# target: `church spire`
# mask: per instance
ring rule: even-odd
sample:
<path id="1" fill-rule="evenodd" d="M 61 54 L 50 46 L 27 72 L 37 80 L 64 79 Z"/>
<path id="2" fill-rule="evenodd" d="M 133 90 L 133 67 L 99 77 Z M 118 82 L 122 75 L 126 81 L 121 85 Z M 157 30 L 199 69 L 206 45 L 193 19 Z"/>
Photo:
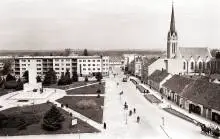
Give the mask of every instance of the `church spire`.
<path id="1" fill-rule="evenodd" d="M 171 34 L 173 34 L 175 31 L 176 33 L 175 28 L 175 22 L 174 11 L 173 2 L 172 4 L 172 12 L 171 16 L 170 29 Z"/>

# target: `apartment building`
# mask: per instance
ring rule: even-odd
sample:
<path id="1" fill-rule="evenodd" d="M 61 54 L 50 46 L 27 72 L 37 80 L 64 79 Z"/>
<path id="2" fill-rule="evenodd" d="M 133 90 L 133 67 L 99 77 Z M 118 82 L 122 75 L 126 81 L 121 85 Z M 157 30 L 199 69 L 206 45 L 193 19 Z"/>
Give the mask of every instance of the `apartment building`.
<path id="1" fill-rule="evenodd" d="M 60 78 L 62 74 L 66 74 L 65 73 L 68 69 L 71 75 L 75 70 L 79 76 L 82 76 L 95 75 L 95 73 L 100 72 L 104 75 L 102 76 L 106 76 L 108 75 L 109 65 L 109 57 L 107 56 L 23 56 L 21 57 L 7 57 L 7 58 L 13 60 L 12 68 L 14 69 L 14 73 L 17 78 L 22 76 L 26 70 L 27 70 L 30 65 L 30 63 L 36 63 L 37 71 L 37 75 L 43 77 L 46 73 L 51 68 L 56 72 L 57 78 Z M 3 62 L 0 62 L 1 69 L 4 66 Z M 0 58 L 1 60 L 6 59 L 6 57 L 1 57 Z"/>

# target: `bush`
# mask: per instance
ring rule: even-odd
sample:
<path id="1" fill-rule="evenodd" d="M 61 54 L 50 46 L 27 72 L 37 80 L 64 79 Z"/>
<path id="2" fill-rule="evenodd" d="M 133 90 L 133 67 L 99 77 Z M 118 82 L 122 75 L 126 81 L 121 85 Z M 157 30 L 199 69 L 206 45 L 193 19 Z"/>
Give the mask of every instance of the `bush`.
<path id="1" fill-rule="evenodd" d="M 73 82 L 78 82 L 78 76 L 77 72 L 73 72 L 72 79 Z"/>
<path id="2" fill-rule="evenodd" d="M 95 76 L 98 82 L 99 81 L 100 82 L 103 77 L 102 78 L 102 74 L 103 73 L 99 72 L 95 74 L 97 75 Z"/>
<path id="3" fill-rule="evenodd" d="M 9 73 L 6 77 L 6 82 L 9 81 L 16 81 L 16 78 L 10 74 Z"/>
<path id="4" fill-rule="evenodd" d="M 57 107 L 53 105 L 49 111 L 48 110 L 43 119 L 42 129 L 43 128 L 45 130 L 50 131 L 54 131 L 58 130 L 62 128 L 62 123 L 64 120 L 64 118 L 62 114 L 57 108 Z"/>
<path id="5" fill-rule="evenodd" d="M 84 81 L 87 82 L 88 82 L 88 77 L 86 76 Z"/>
<path id="6" fill-rule="evenodd" d="M 14 80 L 10 80 L 12 81 L 8 81 L 4 83 L 5 89 L 16 89 L 18 85 L 16 81 Z"/>
<path id="7" fill-rule="evenodd" d="M 90 99 L 91 100 L 81 100 L 78 102 L 77 102 L 76 106 L 80 109 L 84 109 L 97 108 L 97 104 L 94 100 Z"/>

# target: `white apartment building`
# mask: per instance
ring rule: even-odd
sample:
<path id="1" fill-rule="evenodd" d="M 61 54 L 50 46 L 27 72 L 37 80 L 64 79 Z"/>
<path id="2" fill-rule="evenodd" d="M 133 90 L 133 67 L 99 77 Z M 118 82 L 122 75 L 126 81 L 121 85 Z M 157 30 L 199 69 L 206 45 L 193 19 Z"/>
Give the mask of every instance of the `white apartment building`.
<path id="1" fill-rule="evenodd" d="M 48 70 L 52 68 L 56 73 L 58 79 L 60 78 L 63 73 L 64 75 L 66 71 L 69 70 L 71 76 L 74 71 L 76 71 L 79 76 L 82 76 L 93 75 L 98 72 L 102 72 L 103 76 L 107 76 L 109 72 L 108 73 L 109 67 L 109 57 L 107 56 L 56 56 L 24 56 L 22 57 L 7 57 L 7 59 L 12 59 L 14 61 L 12 67 L 14 69 L 14 73 L 17 78 L 22 76 L 26 70 L 27 70 L 30 65 L 30 62 L 35 63 L 36 63 L 37 71 L 37 75 L 44 77 L 44 76 Z M 3 67 L 3 62 L 0 62 L 0 66 Z M 0 57 L 0 59 L 6 59 L 5 57 Z"/>
<path id="2" fill-rule="evenodd" d="M 85 56 L 83 57 L 79 57 L 77 60 L 77 74 L 78 72 L 80 76 L 94 76 L 97 72 L 101 72 L 104 76 L 109 74 L 109 57 L 107 56 L 102 57 L 98 56 Z"/>

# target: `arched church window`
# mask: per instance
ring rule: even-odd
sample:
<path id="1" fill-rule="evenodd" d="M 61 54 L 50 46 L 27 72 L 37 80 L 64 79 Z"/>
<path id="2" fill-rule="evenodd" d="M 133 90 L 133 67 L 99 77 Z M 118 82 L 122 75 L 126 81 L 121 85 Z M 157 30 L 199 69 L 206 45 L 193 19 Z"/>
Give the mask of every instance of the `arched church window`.
<path id="1" fill-rule="evenodd" d="M 202 62 L 199 62 L 199 68 L 201 71 L 202 67 Z"/>
<path id="2" fill-rule="evenodd" d="M 185 71 L 186 67 L 186 62 L 183 62 L 183 68 Z"/>
<path id="3" fill-rule="evenodd" d="M 191 69 L 194 69 L 194 62 L 191 62 Z"/>

